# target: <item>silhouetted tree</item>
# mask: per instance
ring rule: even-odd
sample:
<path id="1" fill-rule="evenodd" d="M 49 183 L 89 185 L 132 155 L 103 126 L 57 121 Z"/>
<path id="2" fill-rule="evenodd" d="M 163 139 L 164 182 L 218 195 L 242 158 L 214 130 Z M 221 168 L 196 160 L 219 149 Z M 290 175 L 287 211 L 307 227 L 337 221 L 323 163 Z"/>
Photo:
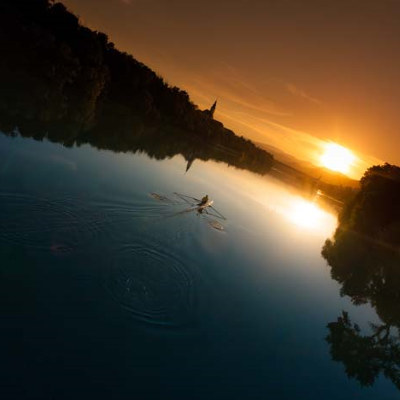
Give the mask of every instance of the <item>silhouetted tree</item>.
<path id="1" fill-rule="evenodd" d="M 339 218 L 339 225 L 332 240 L 328 239 L 323 247 L 322 254 L 331 268 L 331 277 L 341 284 L 341 295 L 350 297 L 354 305 L 370 304 L 376 311 L 381 321 L 380 325 L 371 325 L 373 333 L 369 335 L 362 335 L 360 328 L 352 324 L 346 312 L 335 322 L 328 324 L 330 333 L 327 339 L 331 346 L 331 354 L 333 359 L 344 363 L 349 376 L 357 379 L 362 385 L 371 385 L 381 372 L 394 382 L 400 390 L 400 209 L 400 168 L 389 164 L 368 168 L 360 183 L 362 187 L 353 199 L 346 204 Z"/>

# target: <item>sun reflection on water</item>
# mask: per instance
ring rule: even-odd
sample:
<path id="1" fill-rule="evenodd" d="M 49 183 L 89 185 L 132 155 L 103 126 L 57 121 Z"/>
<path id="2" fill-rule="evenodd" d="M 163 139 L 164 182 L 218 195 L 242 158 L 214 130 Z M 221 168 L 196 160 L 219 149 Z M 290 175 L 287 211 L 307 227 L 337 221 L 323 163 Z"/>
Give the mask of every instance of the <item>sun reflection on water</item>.
<path id="1" fill-rule="evenodd" d="M 306 230 L 325 237 L 331 235 L 335 228 L 337 223 L 337 219 L 335 215 L 321 207 L 319 203 L 319 198 L 324 195 L 319 191 L 312 197 L 314 198 L 308 200 L 300 196 L 292 194 L 286 193 L 286 195 L 276 199 L 275 204 L 268 203 L 268 208 L 270 208 L 282 216 L 295 227 L 301 230 L 305 229 Z"/>
<path id="2" fill-rule="evenodd" d="M 324 240 L 332 235 L 337 225 L 337 211 L 325 204 L 323 199 L 328 196 L 323 192 L 317 189 L 314 194 L 301 192 L 272 178 L 261 178 L 247 171 L 230 170 L 220 164 L 208 164 L 208 174 L 200 181 L 196 181 L 196 185 L 209 185 L 210 180 L 219 178 L 217 186 L 206 190 L 216 193 L 216 187 L 220 193 L 220 198 L 215 197 L 217 204 L 226 205 L 224 198 L 229 198 L 229 204 L 235 203 L 236 214 L 238 209 L 244 216 L 256 215 L 256 224 L 266 225 L 268 230 L 272 224 L 279 224 L 280 228 L 296 234 L 305 231 Z M 271 221 L 271 211 L 281 219 Z M 226 214 L 231 215 L 235 213 L 232 209 L 224 209 Z M 262 209 L 251 205 L 261 205 L 266 212 L 264 218 Z M 286 220 L 287 224 L 281 224 Z"/>
<path id="3" fill-rule="evenodd" d="M 288 211 L 287 215 L 288 219 L 298 226 L 310 229 L 316 229 L 322 225 L 325 213 L 315 204 L 301 199 L 297 200 L 297 198 L 293 203 L 292 207 Z"/>

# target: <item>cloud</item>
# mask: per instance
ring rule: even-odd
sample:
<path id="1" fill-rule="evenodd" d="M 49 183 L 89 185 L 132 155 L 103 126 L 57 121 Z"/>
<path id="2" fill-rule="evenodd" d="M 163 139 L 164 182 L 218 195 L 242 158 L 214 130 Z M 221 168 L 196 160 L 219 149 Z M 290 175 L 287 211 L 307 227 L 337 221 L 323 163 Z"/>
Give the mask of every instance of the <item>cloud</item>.
<path id="1" fill-rule="evenodd" d="M 264 117 L 257 117 L 244 112 L 228 113 L 220 112 L 225 120 L 230 120 L 232 125 L 235 125 L 235 130 L 241 130 L 247 133 L 253 133 L 253 136 L 257 135 L 260 142 L 264 142 L 277 148 L 301 160 L 310 162 L 317 166 L 320 165 L 320 159 L 323 153 L 327 143 L 332 141 L 318 138 L 311 134 L 303 131 L 294 129 L 283 124 L 279 124 Z M 355 161 L 349 174 L 351 178 L 358 179 L 362 176 L 366 169 L 373 165 L 382 164 L 382 160 L 351 150 L 355 156 Z M 347 147 L 343 142 L 339 144 Z"/>
<path id="2" fill-rule="evenodd" d="M 301 89 L 293 84 L 289 83 L 286 83 L 285 86 L 286 90 L 292 94 L 296 96 L 300 97 L 318 105 L 322 105 L 322 102 L 319 100 L 313 97 L 312 97 L 306 93 Z"/>
<path id="3" fill-rule="evenodd" d="M 195 95 L 196 100 L 207 97 L 207 103 L 214 101 L 217 96 L 221 100 L 220 103 L 224 104 L 230 108 L 239 109 L 246 108 L 248 112 L 256 112 L 262 115 L 267 114 L 279 117 L 289 116 L 292 114 L 284 109 L 278 104 L 261 93 L 238 77 L 228 76 L 224 76 L 221 74 L 215 74 L 206 77 L 193 75 L 182 85 L 191 95 Z M 202 93 L 207 93 L 207 96 L 202 95 Z"/>

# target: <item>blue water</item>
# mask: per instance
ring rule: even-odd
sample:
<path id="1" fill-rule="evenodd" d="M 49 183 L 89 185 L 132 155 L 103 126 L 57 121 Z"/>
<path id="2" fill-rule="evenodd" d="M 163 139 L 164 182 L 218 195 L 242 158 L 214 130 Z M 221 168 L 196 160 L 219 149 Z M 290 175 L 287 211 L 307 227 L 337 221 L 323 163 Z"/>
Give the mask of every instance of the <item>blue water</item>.
<path id="1" fill-rule="evenodd" d="M 323 243 L 335 230 L 337 216 L 272 179 L 230 168 L 224 164 L 196 161 L 185 175 L 186 161 L 179 156 L 163 161 L 152 160 L 143 154 L 117 154 L 86 147 L 68 149 L 56 144 L 0 135 L 0 280 L 1 344 L 0 397 L 6 399 L 204 399 L 396 399 L 398 394 L 393 384 L 381 376 L 373 387 L 363 388 L 355 381 L 348 378 L 342 365 L 330 359 L 326 325 L 347 309 L 353 321 L 365 326 L 378 318 L 368 306 L 356 307 L 339 295 L 340 286 L 330 278 L 329 269 L 320 254 Z M 215 202 L 215 208 L 227 217 L 226 221 L 186 211 L 190 206 L 182 204 L 175 191 L 199 198 L 207 193 Z M 150 196 L 152 192 L 168 197 L 163 201 Z"/>

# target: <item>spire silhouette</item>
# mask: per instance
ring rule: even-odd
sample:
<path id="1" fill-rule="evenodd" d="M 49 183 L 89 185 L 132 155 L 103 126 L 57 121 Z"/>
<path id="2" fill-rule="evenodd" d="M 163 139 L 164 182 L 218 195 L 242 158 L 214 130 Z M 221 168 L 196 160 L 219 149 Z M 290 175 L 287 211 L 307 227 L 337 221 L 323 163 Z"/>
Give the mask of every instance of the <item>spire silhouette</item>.
<path id="1" fill-rule="evenodd" d="M 217 98 L 209 110 L 204 110 L 203 112 L 209 116 L 211 118 L 215 117 L 214 116 L 215 111 L 217 104 L 218 99 Z"/>
<path id="2" fill-rule="evenodd" d="M 209 111 L 209 114 L 212 119 L 214 115 L 214 114 L 217 104 L 217 100 L 215 100 L 214 104 L 212 106 Z"/>

